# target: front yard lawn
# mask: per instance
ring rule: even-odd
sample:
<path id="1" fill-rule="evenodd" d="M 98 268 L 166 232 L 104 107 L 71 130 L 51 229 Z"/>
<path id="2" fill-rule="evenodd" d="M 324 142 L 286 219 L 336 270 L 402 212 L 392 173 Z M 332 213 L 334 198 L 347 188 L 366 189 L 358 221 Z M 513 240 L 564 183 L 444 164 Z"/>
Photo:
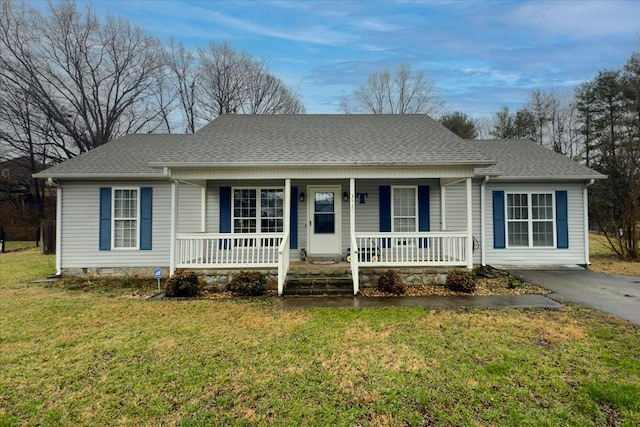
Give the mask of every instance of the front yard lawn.
<path id="1" fill-rule="evenodd" d="M 0 425 L 344 425 L 506 425 L 640 425 L 640 330 L 626 322 L 592 310 L 571 306 L 556 310 L 321 309 L 305 311 L 278 311 L 275 298 L 225 300 L 153 301 L 125 297 L 123 293 L 109 293 L 20 284 L 20 280 L 9 279 L 0 286 Z M 29 264 L 34 275 L 39 262 L 51 262 L 38 254 Z M 9 271 L 12 258 L 1 258 L 2 275 Z"/>

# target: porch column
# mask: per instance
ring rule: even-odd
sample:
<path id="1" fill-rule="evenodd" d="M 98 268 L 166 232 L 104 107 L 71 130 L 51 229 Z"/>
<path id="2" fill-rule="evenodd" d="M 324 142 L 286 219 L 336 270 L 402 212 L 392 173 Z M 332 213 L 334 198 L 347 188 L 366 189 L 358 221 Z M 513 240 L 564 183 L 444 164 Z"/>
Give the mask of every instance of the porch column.
<path id="1" fill-rule="evenodd" d="M 290 218 L 291 194 L 291 179 L 285 179 L 284 204 L 284 217 L 283 226 L 285 235 L 290 235 L 291 222 Z"/>
<path id="2" fill-rule="evenodd" d="M 349 205 L 350 211 L 350 227 L 349 225 L 350 233 L 351 259 L 351 264 L 353 287 L 354 295 L 357 295 L 359 291 L 359 276 L 358 261 L 359 257 L 358 252 L 357 243 L 355 235 L 355 222 L 356 192 L 355 179 L 350 177 Z"/>
<path id="3" fill-rule="evenodd" d="M 176 268 L 176 242 L 177 220 L 177 210 L 178 186 L 178 182 L 175 180 L 171 180 L 171 205 L 170 228 L 170 254 L 169 275 L 170 277 L 174 275 Z"/>
<path id="4" fill-rule="evenodd" d="M 284 285 L 289 266 L 290 245 L 289 243 L 291 238 L 290 234 L 291 230 L 291 222 L 290 218 L 291 204 L 291 179 L 285 179 L 284 192 L 284 205 L 283 214 L 284 212 L 283 227 L 284 237 L 278 249 L 278 274 L 277 289 L 279 297 L 283 295 Z"/>
<path id="5" fill-rule="evenodd" d="M 466 196 L 467 218 L 467 243 L 466 247 L 467 259 L 467 269 L 473 269 L 473 229 L 472 212 L 473 208 L 472 203 L 472 178 L 466 178 Z"/>

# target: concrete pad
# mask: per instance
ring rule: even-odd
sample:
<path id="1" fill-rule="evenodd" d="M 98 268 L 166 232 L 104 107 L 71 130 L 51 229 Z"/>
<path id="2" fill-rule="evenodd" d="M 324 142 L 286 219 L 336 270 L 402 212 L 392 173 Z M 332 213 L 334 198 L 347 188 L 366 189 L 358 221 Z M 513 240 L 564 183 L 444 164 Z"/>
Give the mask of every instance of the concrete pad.
<path id="1" fill-rule="evenodd" d="M 541 295 L 501 295 L 499 296 L 436 296 L 414 297 L 409 296 L 387 297 L 330 297 L 322 296 L 300 297 L 289 296 L 281 298 L 278 307 L 282 309 L 338 308 L 379 308 L 402 307 L 420 307 L 429 309 L 444 308 L 558 308 L 563 305 Z"/>

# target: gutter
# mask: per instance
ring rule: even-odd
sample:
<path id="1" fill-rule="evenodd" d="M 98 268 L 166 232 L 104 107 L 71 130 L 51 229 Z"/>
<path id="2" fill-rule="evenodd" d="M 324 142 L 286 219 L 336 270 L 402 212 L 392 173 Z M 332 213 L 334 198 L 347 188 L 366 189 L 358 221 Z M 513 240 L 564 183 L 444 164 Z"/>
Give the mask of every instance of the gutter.
<path id="1" fill-rule="evenodd" d="M 584 222 L 583 226 L 584 230 L 584 246 L 585 244 L 584 252 L 585 266 L 590 266 L 589 243 L 589 227 L 588 204 L 588 187 L 594 184 L 595 179 L 590 179 L 583 187 L 583 218 Z"/>
<path id="2" fill-rule="evenodd" d="M 485 210 L 486 188 L 486 184 L 490 178 L 487 174 L 481 183 L 480 199 L 481 217 L 481 240 L 480 244 L 481 254 L 481 264 L 483 267 L 486 266 L 485 236 L 486 233 L 485 228 L 486 228 L 485 224 L 486 216 Z"/>

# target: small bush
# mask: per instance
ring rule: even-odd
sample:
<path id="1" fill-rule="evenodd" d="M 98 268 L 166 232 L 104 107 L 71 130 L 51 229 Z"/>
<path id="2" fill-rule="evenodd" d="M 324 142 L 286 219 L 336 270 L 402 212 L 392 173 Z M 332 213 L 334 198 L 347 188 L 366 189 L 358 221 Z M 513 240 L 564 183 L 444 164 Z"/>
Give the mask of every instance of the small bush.
<path id="1" fill-rule="evenodd" d="M 236 274 L 226 286 L 226 290 L 231 292 L 235 296 L 258 296 L 263 295 L 266 289 L 267 279 L 265 274 L 258 272 L 249 272 L 243 271 Z"/>
<path id="2" fill-rule="evenodd" d="M 167 280 L 165 288 L 165 297 L 191 297 L 197 295 L 200 291 L 198 278 L 194 272 L 188 272 L 178 271 L 176 274 Z"/>
<path id="3" fill-rule="evenodd" d="M 121 279 L 121 283 L 123 287 L 130 287 L 133 285 L 133 281 L 132 277 L 127 274 Z"/>
<path id="4" fill-rule="evenodd" d="M 381 274 L 378 280 L 378 290 L 382 292 L 390 293 L 396 295 L 406 294 L 406 287 L 401 278 L 398 272 L 394 270 L 387 270 L 385 273 Z"/>
<path id="5" fill-rule="evenodd" d="M 473 293 L 476 289 L 476 277 L 474 272 L 469 270 L 459 269 L 454 269 L 448 273 L 447 278 L 447 282 L 446 287 L 451 290 L 456 292 Z"/>

